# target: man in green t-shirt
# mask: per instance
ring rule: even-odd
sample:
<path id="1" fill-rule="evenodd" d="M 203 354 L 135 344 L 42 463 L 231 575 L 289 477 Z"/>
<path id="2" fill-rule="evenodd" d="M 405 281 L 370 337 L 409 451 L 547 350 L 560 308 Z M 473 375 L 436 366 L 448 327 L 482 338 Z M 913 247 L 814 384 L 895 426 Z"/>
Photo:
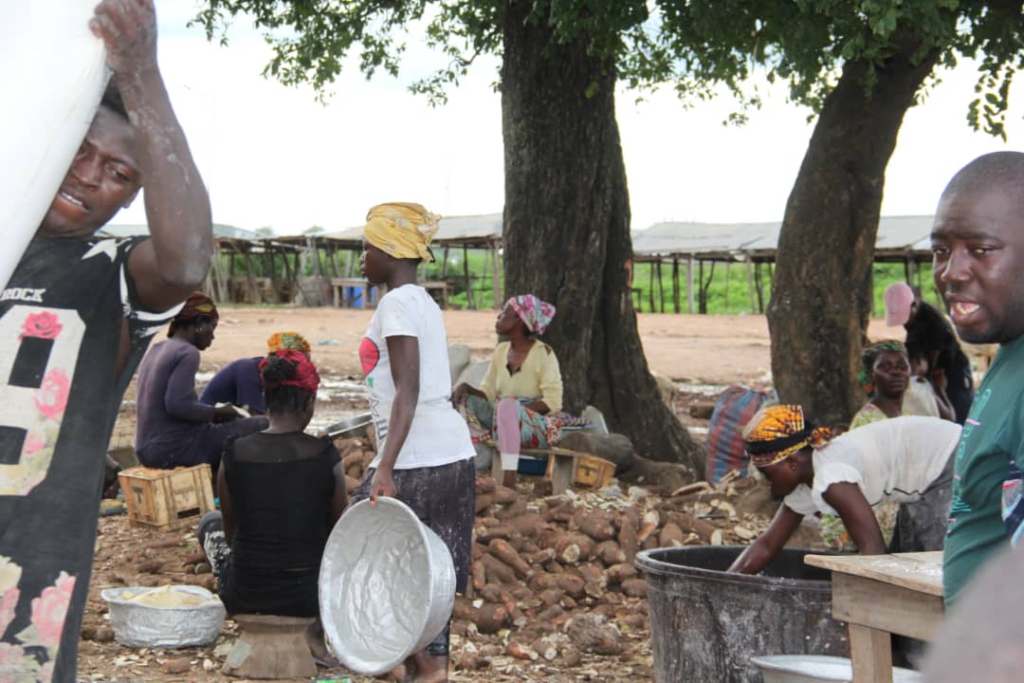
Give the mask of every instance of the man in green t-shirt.
<path id="1" fill-rule="evenodd" d="M 934 260 L 934 282 L 946 303 L 959 337 L 970 343 L 1000 343 L 1000 350 L 977 391 L 956 450 L 952 500 L 944 552 L 944 590 L 947 603 L 952 602 L 987 558 L 1007 541 L 1007 532 L 1002 519 L 1004 482 L 1013 466 L 1024 467 L 1024 394 L 1020 377 L 1024 376 L 1024 153 L 1002 152 L 980 156 L 957 173 L 945 189 L 939 203 L 931 237 Z"/>

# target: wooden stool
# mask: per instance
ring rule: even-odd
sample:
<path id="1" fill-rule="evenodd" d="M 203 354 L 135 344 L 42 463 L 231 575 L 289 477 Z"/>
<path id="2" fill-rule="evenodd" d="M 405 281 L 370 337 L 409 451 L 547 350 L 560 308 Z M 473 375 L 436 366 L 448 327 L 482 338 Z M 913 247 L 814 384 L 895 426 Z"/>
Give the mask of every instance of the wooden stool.
<path id="1" fill-rule="evenodd" d="M 315 676 L 317 670 L 305 637 L 306 628 L 316 619 L 269 615 L 237 614 L 232 617 L 238 623 L 241 633 L 228 656 L 222 669 L 222 674 L 247 678 L 270 679 L 309 678 Z"/>

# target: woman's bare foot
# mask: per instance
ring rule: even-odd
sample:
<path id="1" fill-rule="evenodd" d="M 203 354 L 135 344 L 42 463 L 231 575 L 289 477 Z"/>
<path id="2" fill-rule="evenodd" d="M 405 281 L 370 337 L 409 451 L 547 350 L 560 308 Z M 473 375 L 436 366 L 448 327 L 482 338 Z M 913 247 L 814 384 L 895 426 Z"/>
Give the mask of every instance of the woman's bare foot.
<path id="1" fill-rule="evenodd" d="M 410 679 L 413 683 L 447 683 L 448 679 L 447 671 L 448 665 L 448 660 L 447 656 L 442 656 L 434 657 L 424 651 L 413 655 L 410 659 L 414 666 L 413 674 Z"/>

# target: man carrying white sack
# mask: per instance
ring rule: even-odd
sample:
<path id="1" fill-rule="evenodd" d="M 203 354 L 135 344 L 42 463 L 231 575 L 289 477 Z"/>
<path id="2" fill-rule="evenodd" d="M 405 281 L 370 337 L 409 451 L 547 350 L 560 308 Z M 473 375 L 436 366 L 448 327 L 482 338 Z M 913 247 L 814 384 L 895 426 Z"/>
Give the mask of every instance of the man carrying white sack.
<path id="1" fill-rule="evenodd" d="M 209 267 L 213 241 L 209 200 L 167 95 L 156 61 L 156 20 L 151 0 L 105 0 L 97 6 L 89 28 L 105 43 L 113 81 L 58 193 L 0 299 L 0 483 L 0 681 L 74 681 L 79 633 L 88 590 L 106 448 L 124 391 L 151 337 L 166 325 L 186 296 L 203 282 Z M 93 234 L 134 199 L 143 183 L 150 237 L 119 241 L 94 239 Z"/>

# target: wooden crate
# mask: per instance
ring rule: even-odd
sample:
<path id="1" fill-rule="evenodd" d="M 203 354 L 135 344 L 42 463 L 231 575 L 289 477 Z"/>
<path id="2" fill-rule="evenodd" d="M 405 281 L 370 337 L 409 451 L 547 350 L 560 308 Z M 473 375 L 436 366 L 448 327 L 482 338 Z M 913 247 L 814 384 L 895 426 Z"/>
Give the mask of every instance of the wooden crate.
<path id="1" fill-rule="evenodd" d="M 118 475 L 121 487 L 125 493 L 129 519 L 134 523 L 153 527 L 159 530 L 174 530 L 194 524 L 202 514 L 215 509 L 210 467 L 207 463 L 195 466 L 178 468 L 170 470 L 136 467 L 122 471 Z"/>
<path id="2" fill-rule="evenodd" d="M 575 476 L 575 483 L 579 486 L 594 488 L 601 488 L 610 484 L 614 476 L 616 467 L 613 462 L 591 455 L 582 455 L 577 461 Z"/>
<path id="3" fill-rule="evenodd" d="M 600 488 L 610 484 L 615 472 L 616 465 L 609 461 L 586 453 L 574 451 L 559 447 L 552 447 L 535 453 L 548 453 L 549 457 L 546 473 L 546 477 L 552 480 L 555 495 L 565 490 L 569 485 L 590 488 Z M 564 473 L 558 474 L 559 468 Z"/>

